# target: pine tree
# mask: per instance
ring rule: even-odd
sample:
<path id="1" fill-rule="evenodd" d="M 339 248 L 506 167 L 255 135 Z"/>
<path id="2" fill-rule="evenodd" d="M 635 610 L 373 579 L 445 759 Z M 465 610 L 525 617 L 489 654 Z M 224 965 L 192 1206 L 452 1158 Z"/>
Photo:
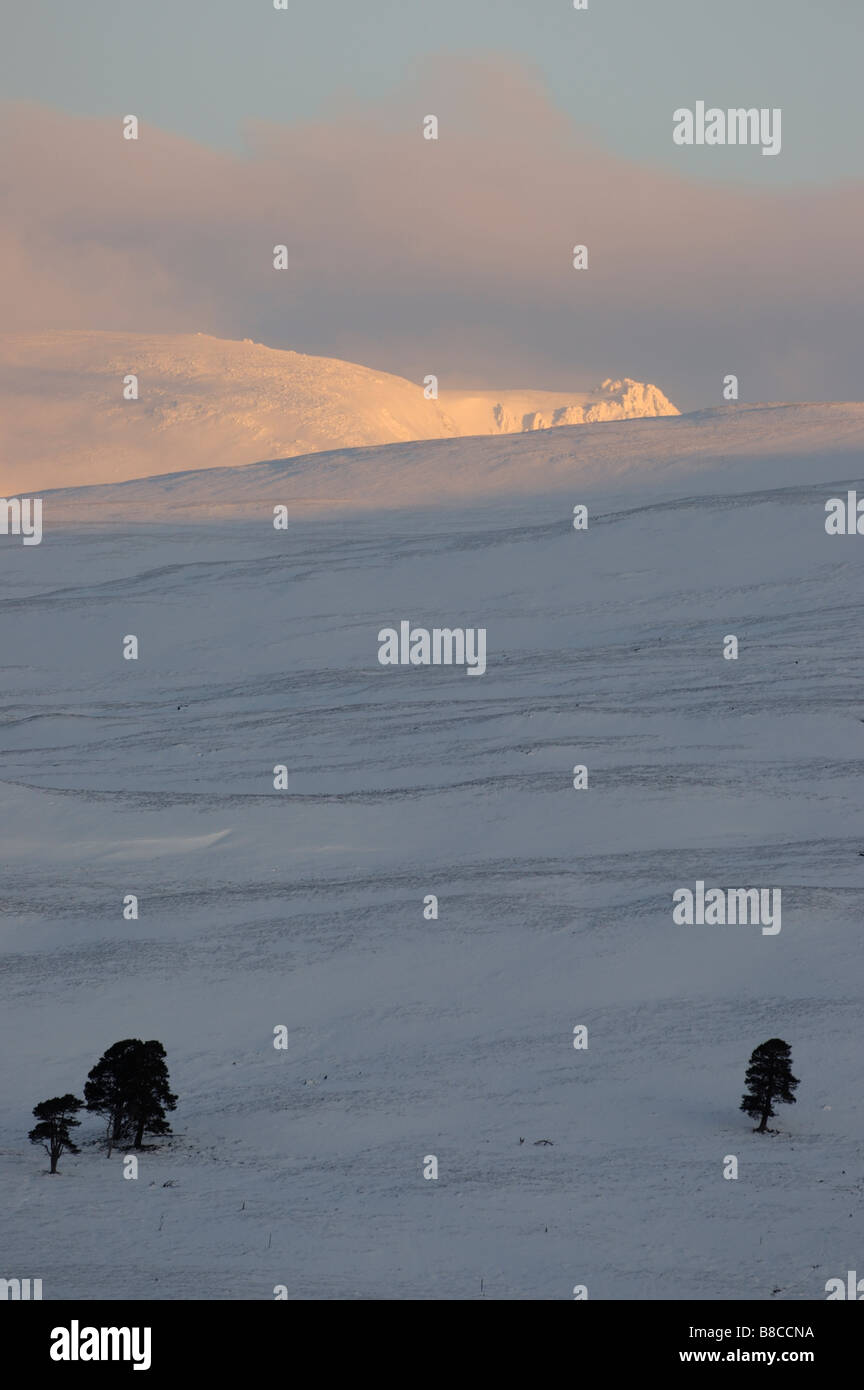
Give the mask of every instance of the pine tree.
<path id="1" fill-rule="evenodd" d="M 164 1060 L 166 1055 L 164 1047 L 158 1041 L 152 1040 L 141 1045 L 141 1051 L 135 1056 L 135 1065 L 126 1098 L 126 1113 L 134 1132 L 134 1148 L 141 1149 L 145 1131 L 155 1135 L 162 1135 L 172 1133 L 164 1112 L 176 1109 L 177 1096 L 170 1091 L 168 1071 Z"/>
<path id="2" fill-rule="evenodd" d="M 760 1123 L 754 1132 L 765 1133 L 767 1120 L 775 1115 L 773 1105 L 775 1101 L 792 1104 L 797 1103 L 793 1093 L 800 1081 L 791 1074 L 791 1048 L 785 1041 L 775 1038 L 764 1043 L 753 1051 L 745 1077 L 745 1084 L 748 1089 L 742 1099 L 740 1108 L 754 1118 L 760 1117 Z"/>
<path id="3" fill-rule="evenodd" d="M 57 1162 L 64 1150 L 77 1155 L 80 1151 L 71 1138 L 69 1129 L 80 1125 L 80 1121 L 74 1118 L 74 1114 L 83 1107 L 84 1102 L 71 1094 L 46 1100 L 34 1106 L 33 1115 L 39 1122 L 29 1133 L 30 1143 L 43 1145 L 50 1158 L 50 1174 L 57 1174 Z"/>
<path id="4" fill-rule="evenodd" d="M 88 1109 L 104 1115 L 108 1121 L 108 1142 L 112 1146 L 132 1137 L 135 1148 L 141 1149 L 145 1131 L 156 1134 L 171 1133 L 164 1111 L 176 1109 L 177 1098 L 169 1089 L 164 1047 L 156 1040 L 125 1039 L 112 1045 L 90 1072 L 85 1089 L 85 1097 Z"/>
<path id="5" fill-rule="evenodd" d="M 125 1109 L 125 1100 L 136 1052 L 144 1045 L 139 1039 L 127 1039 L 118 1042 L 108 1048 L 89 1073 L 84 1093 L 87 1110 L 103 1115 L 108 1123 L 107 1139 L 110 1147 L 120 1143 L 129 1127 Z"/>

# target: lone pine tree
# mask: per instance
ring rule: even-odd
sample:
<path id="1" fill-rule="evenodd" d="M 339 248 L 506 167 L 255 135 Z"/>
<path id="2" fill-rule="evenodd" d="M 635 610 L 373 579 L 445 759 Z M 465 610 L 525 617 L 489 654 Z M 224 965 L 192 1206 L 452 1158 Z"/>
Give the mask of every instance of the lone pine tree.
<path id="1" fill-rule="evenodd" d="M 69 1129 L 80 1125 L 80 1121 L 73 1117 L 83 1106 L 84 1102 L 71 1094 L 46 1100 L 34 1106 L 33 1115 L 39 1122 L 28 1134 L 31 1144 L 42 1144 L 50 1158 L 50 1174 L 56 1174 L 58 1160 L 65 1150 L 77 1155 L 80 1151 L 71 1138 Z"/>
<path id="2" fill-rule="evenodd" d="M 799 1079 L 793 1076 L 791 1070 L 791 1048 L 784 1040 L 774 1038 L 760 1045 L 752 1052 L 745 1078 L 745 1084 L 748 1089 L 742 1099 L 740 1108 L 754 1118 L 760 1117 L 760 1122 L 754 1132 L 763 1133 L 766 1129 L 767 1120 L 775 1115 L 773 1105 L 775 1101 L 792 1104 L 796 1103 L 796 1098 L 792 1093 L 799 1084 Z"/>
<path id="3" fill-rule="evenodd" d="M 108 1122 L 108 1141 L 110 1147 L 132 1137 L 135 1149 L 142 1147 L 144 1133 L 163 1134 L 170 1133 L 165 1112 L 176 1108 L 177 1096 L 171 1093 L 163 1045 L 155 1040 L 126 1039 L 113 1044 L 91 1070 L 84 1090 L 88 1110 L 104 1115 Z"/>

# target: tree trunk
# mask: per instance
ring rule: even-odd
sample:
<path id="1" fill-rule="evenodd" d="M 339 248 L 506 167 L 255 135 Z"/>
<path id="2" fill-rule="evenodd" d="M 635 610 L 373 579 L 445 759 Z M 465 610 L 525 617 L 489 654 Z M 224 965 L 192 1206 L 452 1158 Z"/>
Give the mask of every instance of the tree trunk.
<path id="1" fill-rule="evenodd" d="M 57 1163 L 61 1152 L 52 1147 L 50 1151 L 50 1174 L 57 1174 Z"/>
<path id="2" fill-rule="evenodd" d="M 135 1149 L 141 1150 L 143 1143 L 144 1121 L 139 1119 L 136 1130 L 134 1145 Z"/>
<path id="3" fill-rule="evenodd" d="M 762 1133 L 766 1131 L 766 1126 L 770 1111 L 766 1110 L 763 1114 L 760 1124 L 756 1132 Z"/>

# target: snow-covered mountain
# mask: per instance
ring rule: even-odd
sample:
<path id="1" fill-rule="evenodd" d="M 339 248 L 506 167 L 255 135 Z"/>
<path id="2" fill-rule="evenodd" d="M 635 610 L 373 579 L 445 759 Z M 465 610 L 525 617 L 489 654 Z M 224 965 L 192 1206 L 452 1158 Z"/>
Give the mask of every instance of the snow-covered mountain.
<path id="1" fill-rule="evenodd" d="M 458 424 L 461 435 L 515 433 L 564 425 L 661 416 L 673 416 L 680 413 L 656 386 L 625 378 L 620 380 L 606 379 L 593 391 L 580 393 L 560 393 L 544 391 L 444 391 L 441 395 L 442 406 Z"/>
<path id="2" fill-rule="evenodd" d="M 0 495 L 114 481 L 188 469 L 234 466 L 268 457 L 294 457 L 321 450 L 472 434 L 512 432 L 554 425 L 678 413 L 661 391 L 629 380 L 604 382 L 596 390 L 578 393 L 533 391 L 450 392 L 442 376 L 440 399 L 425 399 L 423 384 L 346 362 L 195 334 L 179 335 L 56 331 L 0 335 Z M 137 399 L 123 397 L 137 389 Z"/>
<path id="3" fill-rule="evenodd" d="M 864 537 L 825 534 L 825 501 L 861 484 L 864 405 L 759 407 L 479 439 L 400 444 L 47 495 L 42 545 L 0 536 L 0 642 L 7 659 L 0 708 L 0 813 L 4 829 L 0 1050 L 16 1060 L 0 1093 L 3 1277 L 43 1277 L 45 1298 L 268 1299 L 284 1284 L 291 1298 L 568 1299 L 584 1284 L 590 1299 L 824 1299 L 826 1281 L 862 1268 L 864 1116 L 860 1069 L 864 649 L 856 636 Z M 35 1102 L 80 1088 L 107 1045 L 130 1036 L 163 1041 L 178 1103 L 173 1138 L 144 1153 L 135 1182 L 95 1145 L 102 1125 L 85 1117 L 80 1157 L 65 1155 L 56 1178 L 26 1138 Z M 457 667 L 382 667 L 378 630 L 403 621 L 487 629 L 487 673 L 473 680 Z M 674 923 L 674 891 L 706 885 L 782 889 L 782 930 Z M 798 1104 L 778 1107 L 777 1135 L 759 1136 L 738 1108 L 750 1051 L 778 1035 L 791 1044 Z M 288 504 L 288 529 L 274 529 L 271 505 Z M 589 506 L 587 530 L 572 527 L 576 503 Z M 138 896 L 139 918 L 123 918 L 127 894 Z M 122 656 L 130 633 L 140 641 L 137 661 Z M 575 766 L 588 768 L 588 788 L 573 789 Z M 740 642 L 737 661 L 722 656 L 730 633 Z M 588 1028 L 588 1049 L 573 1048 L 575 1027 Z M 274 767 L 287 768 L 287 790 L 274 789 Z"/>

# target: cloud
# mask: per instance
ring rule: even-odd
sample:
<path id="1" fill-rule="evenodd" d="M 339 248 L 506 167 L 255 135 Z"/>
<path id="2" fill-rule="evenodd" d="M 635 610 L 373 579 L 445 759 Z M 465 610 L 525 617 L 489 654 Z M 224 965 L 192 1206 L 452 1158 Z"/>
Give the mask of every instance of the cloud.
<path id="1" fill-rule="evenodd" d="M 550 101 L 540 77 L 513 59 L 439 58 L 420 64 L 388 100 L 362 109 L 347 102 L 327 120 L 288 127 L 253 122 L 245 129 L 246 155 L 224 153 L 151 127 L 143 110 L 138 142 L 123 140 L 120 120 L 85 119 L 37 106 L 7 105 L 0 116 L 0 299 L 5 326 L 203 332 L 339 356 L 417 378 L 434 371 L 443 385 L 579 387 L 607 374 L 655 381 L 683 405 L 718 404 L 724 373 L 739 375 L 743 400 L 858 397 L 862 287 L 858 266 L 863 186 L 775 191 L 695 183 L 623 160 L 590 143 Z M 589 271 L 572 270 L 572 246 L 589 246 Z M 289 270 L 272 269 L 273 246 L 288 245 Z M 439 117 L 439 140 L 421 138 L 426 114 Z"/>

